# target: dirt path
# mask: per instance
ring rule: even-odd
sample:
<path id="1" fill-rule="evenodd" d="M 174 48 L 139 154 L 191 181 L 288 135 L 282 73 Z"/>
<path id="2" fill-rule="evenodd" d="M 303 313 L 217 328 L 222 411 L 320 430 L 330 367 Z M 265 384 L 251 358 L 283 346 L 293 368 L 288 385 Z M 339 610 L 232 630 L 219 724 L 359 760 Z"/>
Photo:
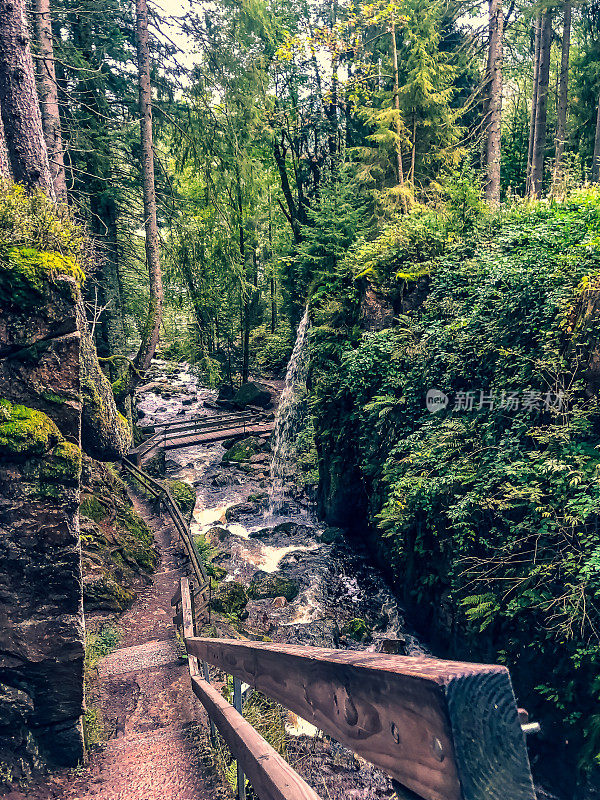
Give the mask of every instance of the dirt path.
<path id="1" fill-rule="evenodd" d="M 178 548 L 175 533 L 167 519 L 152 515 L 147 504 L 132 496 L 137 510 L 154 531 L 161 555 L 161 561 L 150 585 L 141 591 L 133 607 L 118 620 L 121 636 L 118 649 L 101 661 L 98 670 L 98 702 L 109 738 L 105 748 L 92 754 L 87 767 L 57 773 L 36 787 L 29 787 L 27 793 L 11 792 L 5 800 L 93 800 L 215 800 L 227 796 L 214 772 L 206 739 L 206 722 L 203 711 L 191 693 L 187 664 L 177 657 L 170 600 L 183 573 L 176 555 Z"/>

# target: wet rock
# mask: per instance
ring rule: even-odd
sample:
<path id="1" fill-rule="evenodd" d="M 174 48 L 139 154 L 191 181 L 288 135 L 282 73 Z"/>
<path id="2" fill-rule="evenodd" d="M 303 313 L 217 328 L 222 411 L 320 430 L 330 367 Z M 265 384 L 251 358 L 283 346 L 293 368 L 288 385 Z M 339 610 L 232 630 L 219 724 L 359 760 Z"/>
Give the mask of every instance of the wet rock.
<path id="1" fill-rule="evenodd" d="M 219 401 L 230 401 L 234 398 L 235 394 L 235 390 L 231 384 L 226 384 L 219 387 L 218 394 L 216 399 Z"/>
<path id="2" fill-rule="evenodd" d="M 320 541 L 326 544 L 338 543 L 344 540 L 344 534 L 342 529 L 333 527 L 327 527 L 322 533 L 320 537 Z"/>
<path id="3" fill-rule="evenodd" d="M 217 545 L 227 540 L 232 534 L 225 528 L 220 526 L 214 526 L 209 529 L 205 534 L 205 538 L 209 543 Z"/>
<path id="4" fill-rule="evenodd" d="M 184 406 L 189 406 L 193 405 L 194 401 L 194 398 L 190 397 L 188 398 L 183 398 L 181 402 L 183 407 Z"/>
<path id="5" fill-rule="evenodd" d="M 248 591 L 248 596 L 252 599 L 258 599 L 283 597 L 289 602 L 293 601 L 297 596 L 299 592 L 299 584 L 294 580 L 278 575 L 259 571 L 252 578 Z"/>
<path id="6" fill-rule="evenodd" d="M 345 623 L 342 629 L 342 634 L 354 640 L 359 642 L 371 636 L 371 631 L 365 620 L 361 618 L 355 618 Z"/>
<path id="7" fill-rule="evenodd" d="M 233 481 L 233 477 L 230 473 L 224 472 L 220 472 L 211 478 L 211 482 L 212 486 L 220 488 L 227 486 Z M 203 483 L 203 478 L 200 478 L 198 482 Z"/>
<path id="8" fill-rule="evenodd" d="M 262 465 L 270 462 L 270 456 L 265 453 L 260 453 L 250 457 L 250 464 L 257 464 Z"/>
<path id="9" fill-rule="evenodd" d="M 314 529 L 307 525 L 300 524 L 293 521 L 281 523 L 273 528 L 264 528 L 249 534 L 250 538 L 265 541 L 274 546 L 287 546 L 293 543 L 303 545 L 314 543 Z"/>
<path id="10" fill-rule="evenodd" d="M 271 393 L 269 389 L 255 382 L 249 382 L 242 385 L 236 393 L 232 401 L 235 406 L 242 409 L 248 406 L 255 406 L 261 408 L 268 408 L 272 402 Z"/>
<path id="11" fill-rule="evenodd" d="M 257 509 L 255 503 L 239 503 L 227 509 L 225 513 L 225 519 L 229 522 L 236 522 L 246 518 L 255 514 Z"/>
<path id="12" fill-rule="evenodd" d="M 225 462 L 241 462 L 250 460 L 254 456 L 259 453 L 260 449 L 264 446 L 264 440 L 257 437 L 249 437 L 238 441 L 228 448 L 222 459 Z"/>
<path id="13" fill-rule="evenodd" d="M 220 584 L 218 589 L 213 595 L 211 601 L 211 608 L 216 611 L 227 614 L 238 614 L 243 611 L 248 601 L 248 595 L 244 586 L 236 581 L 228 581 Z"/>

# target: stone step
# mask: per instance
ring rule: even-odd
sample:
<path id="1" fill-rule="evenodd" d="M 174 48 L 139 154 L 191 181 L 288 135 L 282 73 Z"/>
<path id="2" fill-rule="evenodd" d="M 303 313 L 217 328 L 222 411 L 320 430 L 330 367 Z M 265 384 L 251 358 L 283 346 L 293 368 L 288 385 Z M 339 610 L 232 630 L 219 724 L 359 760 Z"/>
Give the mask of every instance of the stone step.
<path id="1" fill-rule="evenodd" d="M 152 641 L 139 645 L 119 649 L 102 659 L 98 667 L 98 673 L 101 678 L 133 671 L 139 671 L 160 666 L 164 666 L 179 661 L 175 639 L 165 639 L 167 640 Z"/>

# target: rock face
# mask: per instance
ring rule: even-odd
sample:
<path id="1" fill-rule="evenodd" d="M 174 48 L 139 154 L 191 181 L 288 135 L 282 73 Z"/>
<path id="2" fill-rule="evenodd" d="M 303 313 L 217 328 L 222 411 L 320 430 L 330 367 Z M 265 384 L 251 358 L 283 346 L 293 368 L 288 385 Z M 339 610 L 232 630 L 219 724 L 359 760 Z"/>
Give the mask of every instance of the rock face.
<path id="1" fill-rule="evenodd" d="M 267 408 L 271 405 L 272 399 L 270 391 L 265 387 L 255 382 L 250 382 L 242 384 L 233 398 L 232 403 L 235 407 L 242 409 L 249 405 L 253 406 L 257 406 L 261 408 Z"/>
<path id="2" fill-rule="evenodd" d="M 84 628 L 79 517 L 83 398 L 85 406 L 87 440 L 96 443 L 99 458 L 119 458 L 130 446 L 128 431 L 116 411 L 109 384 L 100 371 L 81 308 L 80 285 L 83 275 L 73 260 L 58 254 L 16 247 L 0 253 L 0 455 L 0 765 L 0 784 L 27 778 L 40 764 L 75 765 L 85 756 L 81 720 L 83 708 Z"/>

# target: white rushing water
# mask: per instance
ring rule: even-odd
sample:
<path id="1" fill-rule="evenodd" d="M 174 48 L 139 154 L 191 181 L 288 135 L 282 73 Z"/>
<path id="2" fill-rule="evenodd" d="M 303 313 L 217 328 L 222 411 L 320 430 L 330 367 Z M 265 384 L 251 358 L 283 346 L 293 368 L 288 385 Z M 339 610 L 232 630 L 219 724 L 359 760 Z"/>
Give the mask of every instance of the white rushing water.
<path id="1" fill-rule="evenodd" d="M 270 469 L 269 508 L 271 515 L 280 512 L 285 502 L 286 488 L 294 474 L 294 444 L 298 434 L 305 421 L 300 410 L 299 396 L 304 393 L 308 367 L 307 341 L 310 324 L 308 306 L 298 328 L 296 340 L 286 373 L 285 385 L 280 398 L 277 414 L 273 442 L 273 452 Z"/>

